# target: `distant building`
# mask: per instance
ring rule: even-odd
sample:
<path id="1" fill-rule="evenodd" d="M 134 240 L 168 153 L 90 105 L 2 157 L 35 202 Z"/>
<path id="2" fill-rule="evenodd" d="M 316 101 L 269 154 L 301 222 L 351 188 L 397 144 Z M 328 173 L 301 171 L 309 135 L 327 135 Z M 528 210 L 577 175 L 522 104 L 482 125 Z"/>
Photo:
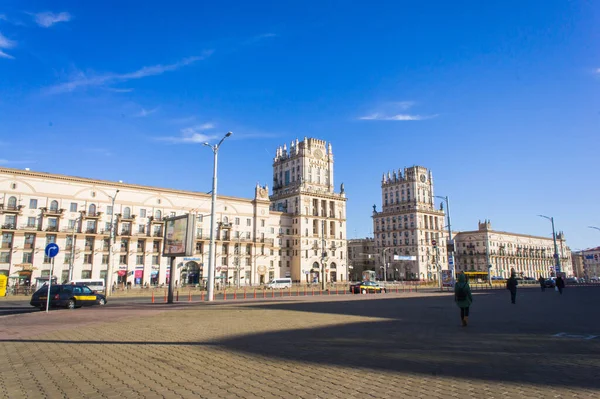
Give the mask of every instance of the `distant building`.
<path id="1" fill-rule="evenodd" d="M 572 255 L 573 262 L 577 277 L 586 277 L 584 278 L 600 277 L 600 247 L 596 247 L 574 252 L 573 251 Z"/>
<path id="2" fill-rule="evenodd" d="M 551 276 L 554 270 L 554 245 L 552 237 L 542 237 L 492 230 L 491 221 L 479 222 L 479 230 L 454 233 L 456 266 L 456 272 L 463 271 L 483 278 L 487 277 L 488 269 L 487 265 L 491 265 L 491 275 L 505 278 L 510 276 L 511 268 L 520 276 L 527 277 Z M 566 244 L 564 233 L 558 231 L 557 236 L 558 253 L 560 257 L 562 272 L 572 277 L 574 273 L 570 248 Z"/>
<path id="3" fill-rule="evenodd" d="M 360 281 L 362 277 L 362 272 L 365 270 L 376 270 L 375 251 L 375 246 L 373 238 L 364 238 L 360 239 L 351 239 L 347 241 L 348 253 L 349 280 L 354 281 Z"/>
<path id="4" fill-rule="evenodd" d="M 405 168 L 403 173 L 399 170 L 383 176 L 381 183 L 381 194 L 382 210 L 378 211 L 373 207 L 374 252 L 378 267 L 377 272 L 380 279 L 395 280 L 438 280 L 439 270 L 449 268 L 446 247 L 447 237 L 444 209 L 435 209 L 432 173 L 425 168 L 420 166 Z M 401 256 L 406 260 L 398 260 Z"/>

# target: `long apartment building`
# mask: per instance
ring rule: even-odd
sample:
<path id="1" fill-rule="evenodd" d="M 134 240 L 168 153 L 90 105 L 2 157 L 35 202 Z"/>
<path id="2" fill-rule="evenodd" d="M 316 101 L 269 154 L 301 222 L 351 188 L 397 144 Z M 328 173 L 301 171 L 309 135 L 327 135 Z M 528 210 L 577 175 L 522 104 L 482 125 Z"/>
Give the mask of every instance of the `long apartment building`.
<path id="1" fill-rule="evenodd" d="M 448 260 L 446 250 L 447 234 L 445 228 L 445 212 L 441 209 L 435 209 L 433 177 L 431 171 L 421 166 L 413 166 L 405 169 L 384 174 L 381 183 L 381 211 L 377 211 L 375 205 L 373 211 L 374 249 L 379 269 L 377 273 L 380 279 L 435 280 L 439 279 L 439 270 L 448 269 Z"/>
<path id="2" fill-rule="evenodd" d="M 7 168 L 0 168 L 0 228 L 2 239 L 0 250 L 0 273 L 9 276 L 10 284 L 34 284 L 48 279 L 51 267 L 50 259 L 43 254 L 47 243 L 57 243 L 61 249 L 55 260 L 52 276 L 59 281 L 83 278 L 104 279 L 110 269 L 114 275 L 113 281 L 130 285 L 164 284 L 170 281 L 168 259 L 162 256 L 164 218 L 189 213 L 197 214 L 194 256 L 177 258 L 175 280 L 180 284 L 202 284 L 207 275 L 210 228 L 210 195 L 194 192 Z M 282 207 L 282 186 L 269 198 L 268 186 L 256 185 L 253 198 L 241 198 L 219 195 L 216 207 L 216 277 L 223 283 L 250 285 L 260 284 L 277 277 L 292 277 L 295 281 L 308 280 L 315 258 L 301 232 L 307 225 L 305 220 L 317 218 L 312 215 L 299 213 L 294 209 Z M 345 260 L 339 251 L 331 250 L 325 259 L 330 281 L 344 280 L 346 275 Z M 336 237 L 330 237 L 331 227 L 327 229 L 327 248 L 345 248 L 345 216 L 340 226 L 338 216 L 319 216 L 319 220 L 336 221 Z M 331 188 L 326 193 L 318 186 L 302 184 L 302 195 L 289 197 L 294 204 L 294 199 L 331 198 L 343 203 L 346 197 L 334 194 Z M 308 165 L 293 176 L 301 182 L 311 182 L 313 170 Z M 301 143 L 295 142 L 293 147 L 312 149 L 309 143 L 322 143 L 312 138 Z M 114 242 L 110 242 L 110 229 L 114 229 Z M 276 159 L 283 159 L 283 153 L 278 149 Z M 278 176 L 280 168 L 273 166 Z M 344 210 L 339 205 L 333 209 Z"/>
<path id="3" fill-rule="evenodd" d="M 513 269 L 519 276 L 537 278 L 541 275 L 545 277 L 554 276 L 554 242 L 552 237 L 541 237 L 493 230 L 489 219 L 479 223 L 477 231 L 457 232 L 454 237 L 455 244 L 456 272 L 461 271 L 475 275 L 488 276 L 488 265 L 491 265 L 490 272 L 492 276 L 507 278 Z M 556 237 L 559 257 L 561 262 L 561 270 L 568 276 L 574 275 L 571 251 L 566 242 L 564 233 L 558 232 Z"/>

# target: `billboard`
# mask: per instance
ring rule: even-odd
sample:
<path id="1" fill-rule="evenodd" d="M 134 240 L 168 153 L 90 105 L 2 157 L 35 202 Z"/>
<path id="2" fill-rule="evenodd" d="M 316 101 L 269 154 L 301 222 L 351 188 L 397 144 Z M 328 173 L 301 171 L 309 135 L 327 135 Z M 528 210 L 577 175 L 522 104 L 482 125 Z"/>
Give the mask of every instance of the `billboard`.
<path id="1" fill-rule="evenodd" d="M 165 224 L 163 256 L 167 257 L 192 256 L 194 249 L 194 238 L 195 216 L 190 214 L 180 216 L 165 218 Z"/>
<path id="2" fill-rule="evenodd" d="M 453 287 L 453 281 L 452 274 L 452 270 L 442 270 L 442 283 L 443 287 Z"/>

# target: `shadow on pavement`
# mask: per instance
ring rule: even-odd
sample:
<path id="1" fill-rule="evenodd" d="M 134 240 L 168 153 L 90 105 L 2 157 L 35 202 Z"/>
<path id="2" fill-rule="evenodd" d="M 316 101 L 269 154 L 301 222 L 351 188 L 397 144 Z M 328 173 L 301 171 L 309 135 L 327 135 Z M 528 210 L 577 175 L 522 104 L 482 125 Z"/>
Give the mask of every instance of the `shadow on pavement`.
<path id="1" fill-rule="evenodd" d="M 507 292 L 494 292 L 476 295 L 468 328 L 460 327 L 459 313 L 450 296 L 436 296 L 368 299 L 363 301 L 295 302 L 232 304 L 235 309 L 274 309 L 292 312 L 356 316 L 355 320 L 324 327 L 273 331 L 207 342 L 133 341 L 74 341 L 21 339 L 7 339 L 0 342 L 17 342 L 64 343 L 109 345 L 210 346 L 252 355 L 324 365 L 443 377 L 476 379 L 483 381 L 595 389 L 600 388 L 598 373 L 600 366 L 600 338 L 582 339 L 586 335 L 600 335 L 600 320 L 596 306 L 600 290 L 580 288 L 566 291 L 562 297 L 555 293 L 524 290 L 519 293 L 516 305 L 512 305 Z M 555 337 L 562 332 L 582 335 L 574 338 Z"/>

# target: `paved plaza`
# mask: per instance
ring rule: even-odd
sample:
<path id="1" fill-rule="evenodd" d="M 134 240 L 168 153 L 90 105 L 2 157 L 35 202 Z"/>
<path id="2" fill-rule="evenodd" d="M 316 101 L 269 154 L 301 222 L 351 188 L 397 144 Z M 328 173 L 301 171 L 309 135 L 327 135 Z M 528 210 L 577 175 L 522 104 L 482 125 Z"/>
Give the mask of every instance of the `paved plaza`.
<path id="1" fill-rule="evenodd" d="M 508 291 L 479 292 L 475 295 L 469 327 L 461 327 L 457 309 L 449 294 L 418 293 L 281 298 L 241 302 L 154 304 L 112 302 L 102 307 L 0 316 L 0 398 L 12 398 L 393 398 L 600 398 L 600 287 L 575 287 L 566 289 L 563 297 L 551 290 L 524 289 L 519 292 L 516 305 L 511 305 Z"/>

